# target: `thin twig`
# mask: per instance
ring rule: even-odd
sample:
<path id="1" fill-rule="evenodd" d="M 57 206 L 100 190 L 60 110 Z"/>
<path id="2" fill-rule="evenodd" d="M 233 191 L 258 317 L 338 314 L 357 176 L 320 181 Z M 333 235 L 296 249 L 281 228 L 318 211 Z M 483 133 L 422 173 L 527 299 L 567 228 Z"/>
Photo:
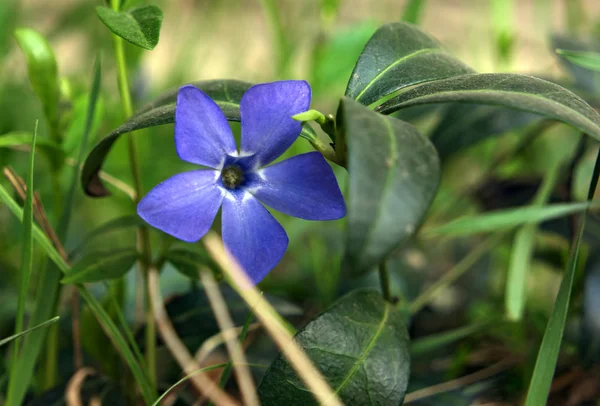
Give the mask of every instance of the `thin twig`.
<path id="1" fill-rule="evenodd" d="M 148 273 L 148 285 L 151 303 L 158 330 L 168 349 L 171 353 L 186 375 L 191 375 L 201 369 L 177 334 L 167 314 L 159 287 L 159 277 L 157 269 L 151 266 Z M 207 378 L 205 373 L 195 373 L 190 379 L 198 391 L 208 397 L 217 405 L 239 405 L 236 401 L 218 387 L 211 379 Z"/>
<path id="2" fill-rule="evenodd" d="M 343 406 L 337 395 L 331 388 L 310 359 L 293 339 L 292 335 L 280 321 L 275 310 L 261 295 L 257 289 L 253 286 L 245 272 L 241 268 L 226 251 L 222 242 L 214 232 L 209 232 L 203 239 L 203 243 L 213 258 L 230 278 L 230 284 L 245 301 L 250 306 L 255 306 L 255 313 L 289 362 L 319 402 L 324 405 Z"/>
<path id="3" fill-rule="evenodd" d="M 235 370 L 239 388 L 245 405 L 252 406 L 257 406 L 260 404 L 256 393 L 256 388 L 247 364 L 246 358 L 238 341 L 236 334 L 227 334 L 225 337 L 225 343 Z M 224 333 L 231 330 L 235 327 L 228 310 L 225 301 L 213 276 L 210 270 L 200 270 L 199 274 L 214 314 L 220 329 Z"/>
<path id="4" fill-rule="evenodd" d="M 520 361 L 516 358 L 511 358 L 509 359 L 505 359 L 472 374 L 468 375 L 443 383 L 418 390 L 407 394 L 403 404 L 406 404 L 451 391 L 476 383 L 494 376 L 508 369 Z"/>

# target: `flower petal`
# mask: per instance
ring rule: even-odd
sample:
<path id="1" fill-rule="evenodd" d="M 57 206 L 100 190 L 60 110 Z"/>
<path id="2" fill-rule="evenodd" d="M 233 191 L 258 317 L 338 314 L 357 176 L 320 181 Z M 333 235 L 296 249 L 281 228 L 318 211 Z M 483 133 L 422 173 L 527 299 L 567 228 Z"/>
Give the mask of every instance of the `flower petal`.
<path id="1" fill-rule="evenodd" d="M 250 194 L 242 192 L 228 195 L 223 201 L 222 222 L 222 233 L 224 245 L 245 270 L 253 283 L 259 283 L 282 258 L 288 245 L 288 238 L 283 228 L 264 206 Z"/>
<path id="2" fill-rule="evenodd" d="M 185 161 L 214 168 L 220 168 L 227 154 L 232 155 L 237 153 L 235 141 L 227 120 L 217 104 L 206 94 L 192 85 L 181 87 L 178 93 L 175 114 L 175 143 L 177 152 L 180 158 Z"/>
<path id="3" fill-rule="evenodd" d="M 274 160 L 286 151 L 297 138 L 301 130 L 301 123 L 292 119 L 291 116 L 308 110 L 310 106 L 311 94 L 311 89 L 307 81 L 296 81 L 290 80 L 256 85 L 247 90 L 243 96 L 240 105 L 240 110 L 242 126 L 241 149 L 241 155 L 249 155 L 256 154 L 258 166 L 266 165 Z"/>
<path id="4" fill-rule="evenodd" d="M 218 171 L 208 170 L 196 170 L 178 174 L 166 180 L 155 187 L 140 201 L 137 208 L 138 214 L 149 224 L 181 240 L 192 242 L 199 240 L 210 228 L 221 204 L 224 196 L 222 189 L 216 186 Z"/>
<path id="5" fill-rule="evenodd" d="M 346 213 L 345 202 L 332 169 L 319 152 L 305 153 L 259 170 L 257 178 L 249 191 L 265 204 L 283 213 L 296 217 L 308 220 L 334 220 L 344 217 Z"/>

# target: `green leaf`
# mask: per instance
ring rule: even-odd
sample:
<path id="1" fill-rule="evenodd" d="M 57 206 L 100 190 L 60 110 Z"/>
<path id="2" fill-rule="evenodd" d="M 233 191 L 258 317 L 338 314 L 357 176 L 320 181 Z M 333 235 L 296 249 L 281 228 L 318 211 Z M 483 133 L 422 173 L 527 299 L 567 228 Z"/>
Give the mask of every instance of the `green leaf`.
<path id="1" fill-rule="evenodd" d="M 19 292 L 15 325 L 15 333 L 17 337 L 24 327 L 25 309 L 26 301 L 28 296 L 31 279 L 33 264 L 33 204 L 34 186 L 33 182 L 34 174 L 34 166 L 35 146 L 37 135 L 38 125 L 38 121 L 36 121 L 31 143 L 31 149 L 29 158 L 28 173 L 25 181 L 26 185 L 26 196 L 24 204 L 22 225 L 23 233 L 23 242 L 21 254 L 21 263 L 19 273 Z M 13 356 L 11 364 L 9 379 L 9 393 L 14 391 L 14 386 L 21 385 L 27 386 L 29 382 L 20 382 L 18 374 L 19 362 L 21 355 L 21 340 L 17 338 L 15 345 L 13 347 Z"/>
<path id="2" fill-rule="evenodd" d="M 82 187 L 88 195 L 98 197 L 106 196 L 110 193 L 103 184 L 98 175 L 103 164 L 114 143 L 124 134 L 141 129 L 167 124 L 172 124 L 174 120 L 176 99 L 179 88 L 168 91 L 159 96 L 155 100 L 143 107 L 126 122 L 103 138 L 94 148 L 86 158 L 81 175 Z M 191 84 L 203 91 L 218 104 L 228 121 L 240 122 L 239 104 L 244 93 L 252 84 L 236 80 L 207 80 Z M 310 141 L 317 137 L 315 132 L 308 126 L 304 126 L 300 135 Z"/>
<path id="3" fill-rule="evenodd" d="M 473 70 L 444 51 L 438 41 L 421 31 L 417 27 L 407 23 L 398 22 L 385 25 L 378 29 L 366 45 L 356 64 L 348 83 L 345 95 L 356 100 L 365 105 L 369 105 L 398 90 L 427 81 L 472 73 Z"/>
<path id="4" fill-rule="evenodd" d="M 541 343 L 525 403 L 526 406 L 534 406 L 546 404 L 549 394 L 559 354 L 568 313 L 570 300 L 579 259 L 580 250 L 584 232 L 587 213 L 587 209 L 583 215 L 564 276 L 562 281 Z M 593 174 L 590 183 L 587 200 L 591 201 L 595 193 L 600 175 L 600 151 L 597 156 Z"/>
<path id="5" fill-rule="evenodd" d="M 16 339 L 20 338 L 20 337 L 36 330 L 40 328 L 46 327 L 59 321 L 61 317 L 57 316 L 54 318 L 42 323 L 28 329 L 17 334 L 11 336 L 4 339 L 0 340 L 0 347 L 7 344 Z"/>
<path id="6" fill-rule="evenodd" d="M 596 207 L 600 206 L 600 202 L 591 203 L 585 202 L 556 204 L 538 207 L 534 206 L 521 207 L 513 209 L 499 210 L 479 215 L 461 217 L 445 224 L 428 230 L 424 230 L 423 235 L 428 237 L 436 235 L 455 236 L 463 236 L 475 234 L 509 229 L 518 226 L 529 224 L 534 224 L 553 219 L 562 217 L 584 211 L 591 207 Z"/>
<path id="7" fill-rule="evenodd" d="M 426 0 L 409 0 L 406 5 L 403 12 L 402 20 L 408 23 L 418 24 L 421 19 L 422 14 L 426 6 Z"/>
<path id="8" fill-rule="evenodd" d="M 401 109 L 411 106 L 435 103 L 454 102 L 495 105 L 522 111 L 535 113 L 570 125 L 600 141 L 600 115 L 582 99 L 573 93 L 555 84 L 529 76 L 513 74 L 470 74 L 422 84 L 402 93 L 379 106 L 375 110 L 384 114 L 389 114 Z"/>
<path id="9" fill-rule="evenodd" d="M 385 301 L 377 292 L 364 290 L 352 292 L 341 298 L 329 308 L 312 320 L 295 336 L 295 340 L 303 349 L 321 371 L 334 391 L 338 394 L 345 405 L 400 405 L 406 392 L 410 371 L 409 339 L 402 315 L 393 305 Z M 258 388 L 261 403 L 265 406 L 275 405 L 300 406 L 317 405 L 316 400 L 281 354 L 271 365 Z"/>
<path id="10" fill-rule="evenodd" d="M 358 58 L 369 39 L 376 31 L 379 24 L 373 21 L 367 21 L 336 29 L 318 38 L 313 50 L 310 74 L 310 83 L 315 95 L 320 95 L 332 91 L 341 91 L 347 80 L 350 76 Z"/>
<path id="11" fill-rule="evenodd" d="M 68 284 L 87 283 L 105 281 L 119 278 L 126 274 L 133 266 L 139 256 L 134 248 L 107 252 L 96 252 L 88 254 L 72 266 L 71 270 L 65 275 L 61 281 L 64 284 Z"/>
<path id="12" fill-rule="evenodd" d="M 144 107 L 126 122 L 106 136 L 95 146 L 86 159 L 81 175 L 82 186 L 86 193 L 92 196 L 105 196 L 109 194 L 98 175 L 103 163 L 115 142 L 124 134 L 140 129 L 174 123 L 175 106 L 178 89 L 172 89 L 159 96 L 155 100 Z M 235 80 L 212 80 L 193 83 L 197 88 L 203 91 L 218 104 L 229 121 L 240 121 L 239 104 L 243 94 L 252 84 Z"/>
<path id="13" fill-rule="evenodd" d="M 499 135 L 515 129 L 523 127 L 535 120 L 539 120 L 540 116 L 532 113 L 521 112 L 501 107 L 480 105 L 458 104 L 449 105 L 431 133 L 430 138 L 437 150 L 442 162 L 451 155 L 495 135 Z"/>
<path id="14" fill-rule="evenodd" d="M 195 280 L 199 280 L 199 267 L 205 266 L 215 273 L 218 274 L 221 270 L 211 257 L 202 249 L 194 247 L 180 247 L 171 249 L 165 254 L 165 258 L 168 262 L 172 263 L 176 270 L 191 279 Z"/>
<path id="15" fill-rule="evenodd" d="M 435 149 L 427 138 L 421 135 L 413 126 L 400 120 L 375 113 L 351 99 L 345 98 L 340 103 L 337 121 L 340 125 L 342 136 L 348 146 L 348 170 L 350 174 L 347 201 L 348 212 L 347 221 L 346 265 L 356 273 L 367 271 L 379 262 L 402 241 L 415 232 L 429 207 L 438 187 L 439 177 L 439 162 Z"/>
<path id="16" fill-rule="evenodd" d="M 114 34 L 137 46 L 151 51 L 158 44 L 163 17 L 163 13 L 161 9 L 153 5 L 145 5 L 126 11 L 119 12 L 107 7 L 101 6 L 96 7 L 96 11 L 99 18 Z"/>
<path id="17" fill-rule="evenodd" d="M 51 122 L 57 121 L 57 110 L 59 99 L 59 89 L 58 70 L 55 55 L 50 45 L 44 36 L 32 29 L 26 28 L 22 28 L 15 31 L 15 36 L 18 43 L 27 60 L 27 64 L 30 83 L 42 104 L 46 118 Z"/>
<path id="18" fill-rule="evenodd" d="M 556 52 L 563 57 L 574 64 L 581 67 L 591 70 L 595 72 L 600 72 L 600 53 L 596 52 L 584 51 L 573 51 L 569 50 L 557 49 Z"/>
<path id="19" fill-rule="evenodd" d="M 147 224 L 136 214 L 132 215 L 127 215 L 113 219 L 99 226 L 82 237 L 79 244 L 70 253 L 69 257 L 76 257 L 83 249 L 83 248 L 94 240 L 109 233 L 129 228 L 136 228 Z"/>
<path id="20" fill-rule="evenodd" d="M 41 152 L 47 157 L 50 162 L 54 164 L 64 161 L 65 155 L 60 146 L 55 142 L 45 139 L 40 139 L 36 141 L 36 152 Z M 32 134 L 25 132 L 11 132 L 0 135 L 0 148 L 30 147 L 31 144 Z"/>
<path id="21" fill-rule="evenodd" d="M 77 150 L 81 144 L 82 138 L 86 132 L 86 125 L 88 113 L 88 108 L 90 96 L 87 94 L 83 94 L 74 100 L 69 124 L 65 132 L 63 147 L 66 153 L 71 153 Z M 90 127 L 88 138 L 91 139 L 98 131 L 102 122 L 104 109 L 103 99 L 101 97 L 97 97 L 96 106 L 91 128 Z"/>

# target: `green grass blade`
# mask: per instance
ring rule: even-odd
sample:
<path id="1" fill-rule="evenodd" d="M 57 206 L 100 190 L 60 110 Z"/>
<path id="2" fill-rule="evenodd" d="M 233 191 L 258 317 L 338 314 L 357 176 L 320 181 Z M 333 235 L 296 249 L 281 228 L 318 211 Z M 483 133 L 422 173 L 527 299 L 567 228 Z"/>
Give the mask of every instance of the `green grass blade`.
<path id="1" fill-rule="evenodd" d="M 505 304 L 506 314 L 509 320 L 517 321 L 521 319 L 525 308 L 527 277 L 530 268 L 534 250 L 535 238 L 537 231 L 537 224 L 528 224 L 519 229 L 515 236 L 507 276 L 505 296 Z M 533 202 L 533 206 L 540 207 L 548 201 L 560 174 L 561 165 L 556 164 L 546 174 Z"/>
<path id="2" fill-rule="evenodd" d="M 17 373 L 19 365 L 18 361 L 20 352 L 21 342 L 19 332 L 23 331 L 26 302 L 29 288 L 33 265 L 33 239 L 32 235 L 33 221 L 33 196 L 34 184 L 33 186 L 35 146 L 37 135 L 38 125 L 38 121 L 36 121 L 31 143 L 28 172 L 25 180 L 26 184 L 26 196 L 24 204 L 22 227 L 23 231 L 23 239 L 21 263 L 19 273 L 20 283 L 15 326 L 15 340 L 9 376 L 9 392 L 14 391 L 11 387 L 23 384 L 17 380 Z"/>
<path id="3" fill-rule="evenodd" d="M 404 9 L 402 17 L 402 20 L 414 24 L 418 24 L 421 20 L 422 15 L 426 5 L 426 0 L 409 0 Z"/>
<path id="4" fill-rule="evenodd" d="M 549 394 L 555 370 L 567 318 L 575 274 L 577 267 L 587 212 L 584 211 L 574 246 L 551 314 L 544 335 L 539 351 L 526 399 L 525 406 L 536 406 L 546 404 Z M 588 195 L 588 201 L 593 198 L 600 174 L 600 152 L 597 157 Z"/>
<path id="5" fill-rule="evenodd" d="M 98 300 L 83 286 L 78 285 L 78 289 L 81 296 L 87 303 L 92 311 L 103 327 L 111 340 L 122 355 L 125 361 L 131 370 L 140 388 L 146 404 L 151 404 L 156 397 L 155 390 L 144 372 L 136 361 L 134 354 L 119 330 L 104 309 Z M 33 231 L 33 236 L 41 247 L 61 272 L 66 274 L 69 270 L 69 266 L 55 249 L 50 241 L 38 227 L 34 224 Z M 0 199 L 20 221 L 23 216 L 22 210 L 2 185 L 0 185 Z M 40 295 L 45 299 L 46 295 Z M 39 336 L 34 334 L 32 337 Z"/>
<path id="6" fill-rule="evenodd" d="M 532 206 L 521 207 L 495 211 L 479 215 L 462 217 L 449 222 L 443 225 L 422 231 L 424 237 L 443 236 L 462 236 L 506 230 L 519 226 L 530 224 L 535 224 L 581 212 L 593 208 L 600 206 L 600 202 L 580 202 L 576 203 L 570 203 L 546 205 L 538 207 Z"/>
<path id="7" fill-rule="evenodd" d="M 450 331 L 444 332 L 421 338 L 411 341 L 411 357 L 418 357 L 426 354 L 438 349 L 483 330 L 484 328 L 490 325 L 487 323 L 478 323 L 454 329 Z"/>
<path id="8" fill-rule="evenodd" d="M 54 318 L 23 331 L 16 334 L 8 337 L 4 339 L 0 340 L 0 347 L 9 343 L 14 340 L 18 339 L 22 336 L 41 328 L 46 327 L 59 321 L 60 317 L 56 316 Z"/>
<path id="9" fill-rule="evenodd" d="M 574 64 L 579 66 L 596 72 L 600 72 L 600 53 L 588 51 L 573 51 L 569 50 L 557 49 L 556 52 L 561 55 Z"/>

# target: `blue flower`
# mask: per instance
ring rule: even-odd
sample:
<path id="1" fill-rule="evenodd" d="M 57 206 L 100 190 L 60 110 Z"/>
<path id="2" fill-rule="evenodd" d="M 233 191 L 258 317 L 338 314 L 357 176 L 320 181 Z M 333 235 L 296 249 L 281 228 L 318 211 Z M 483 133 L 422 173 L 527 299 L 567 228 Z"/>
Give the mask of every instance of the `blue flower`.
<path id="1" fill-rule="evenodd" d="M 311 87 L 304 81 L 281 81 L 253 86 L 243 95 L 240 105 L 242 135 L 239 153 L 228 122 L 216 103 L 194 86 L 184 86 L 178 92 L 175 119 L 175 144 L 178 155 L 182 160 L 213 169 L 200 169 L 178 174 L 157 185 L 138 204 L 138 214 L 151 225 L 181 240 L 194 243 L 208 232 L 220 207 L 222 206 L 222 236 L 225 246 L 246 271 L 253 282 L 258 283 L 282 259 L 288 244 L 288 238 L 283 228 L 262 204 L 286 214 L 308 220 L 332 220 L 344 217 L 347 209 L 332 169 L 319 152 L 306 153 L 266 167 L 289 148 L 301 133 L 301 124 L 290 117 L 310 109 Z"/>

